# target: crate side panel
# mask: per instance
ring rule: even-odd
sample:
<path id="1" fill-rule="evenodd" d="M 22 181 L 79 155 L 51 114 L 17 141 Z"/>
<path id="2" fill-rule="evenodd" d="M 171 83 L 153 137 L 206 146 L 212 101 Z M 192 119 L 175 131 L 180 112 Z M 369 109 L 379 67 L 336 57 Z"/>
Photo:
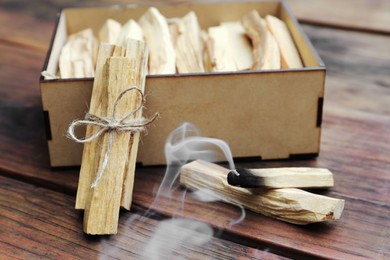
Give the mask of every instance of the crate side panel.
<path id="1" fill-rule="evenodd" d="M 65 166 L 69 166 L 80 165 L 83 146 L 82 144 L 78 144 L 66 137 L 66 132 L 68 127 L 73 120 L 82 119 L 88 111 L 88 107 L 90 102 L 92 86 L 92 80 L 84 80 L 80 81 L 50 81 L 45 83 L 41 83 L 41 87 L 43 106 L 45 111 L 48 111 L 48 116 L 50 124 L 51 134 L 51 140 L 48 140 L 48 144 L 51 164 L 52 167 Z M 78 136 L 85 136 L 85 128 L 81 127 L 76 132 Z"/>
<path id="2" fill-rule="evenodd" d="M 147 89 L 148 97 L 146 114 L 150 115 L 158 110 L 162 117 L 149 129 L 148 134 L 142 138 L 138 159 L 145 164 L 165 164 L 163 150 L 166 139 L 171 131 L 184 122 L 190 122 L 196 125 L 204 136 L 219 138 L 228 142 L 235 157 L 261 157 L 265 159 L 271 159 L 288 158 L 290 154 L 309 154 L 318 153 L 319 147 L 320 128 L 317 127 L 317 117 L 318 99 L 323 96 L 323 71 L 319 70 L 310 71 L 275 73 L 257 73 L 184 77 L 150 78 L 147 82 Z"/>

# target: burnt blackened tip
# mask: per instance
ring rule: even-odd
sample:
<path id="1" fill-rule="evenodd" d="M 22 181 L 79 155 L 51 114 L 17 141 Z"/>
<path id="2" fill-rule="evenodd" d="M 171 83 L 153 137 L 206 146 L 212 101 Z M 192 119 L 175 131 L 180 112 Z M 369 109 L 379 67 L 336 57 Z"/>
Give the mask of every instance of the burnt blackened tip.
<path id="1" fill-rule="evenodd" d="M 229 172 L 227 176 L 227 180 L 228 184 L 232 185 L 233 186 L 239 186 L 240 184 L 240 174 L 235 170 L 233 170 Z"/>
<path id="2" fill-rule="evenodd" d="M 228 183 L 233 186 L 236 186 L 246 188 L 252 188 L 261 187 L 264 185 L 262 177 L 255 176 L 251 171 L 251 170 L 243 168 L 239 168 L 237 169 L 229 172 L 228 177 Z"/>

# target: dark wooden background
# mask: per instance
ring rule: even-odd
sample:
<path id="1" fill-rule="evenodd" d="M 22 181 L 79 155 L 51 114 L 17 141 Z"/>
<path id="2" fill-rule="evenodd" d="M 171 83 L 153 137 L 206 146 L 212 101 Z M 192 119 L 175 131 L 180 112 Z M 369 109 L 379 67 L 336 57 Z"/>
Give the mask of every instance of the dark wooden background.
<path id="1" fill-rule="evenodd" d="M 248 212 L 244 221 L 234 226 L 229 225 L 230 218 L 239 217 L 241 210 L 221 203 L 201 203 L 188 197 L 185 208 L 177 215 L 203 221 L 212 225 L 216 234 L 209 243 L 200 247 L 184 246 L 174 250 L 175 257 L 202 259 L 206 258 L 233 259 L 259 258 L 264 259 L 295 258 L 390 259 L 390 28 L 390 2 L 385 0 L 351 0 L 343 1 L 315 0 L 311 1 L 289 0 L 290 5 L 327 66 L 325 104 L 320 157 L 312 160 L 257 162 L 240 162 L 241 167 L 317 166 L 329 168 L 335 175 L 335 188 L 321 193 L 346 200 L 345 210 L 341 219 L 337 222 L 304 226 L 296 226 Z M 1 0 L 0 5 L 0 255 L 0 259 L 18 258 L 27 259 L 49 258 L 58 259 L 79 258 L 94 259 L 99 257 L 125 259 L 140 257 L 141 251 L 159 224 L 165 219 L 171 217 L 177 204 L 176 199 L 162 201 L 155 208 L 157 213 L 146 219 L 142 224 L 131 222 L 133 217 L 143 215 L 153 200 L 153 192 L 163 175 L 165 167 L 145 167 L 137 169 L 135 184 L 134 206 L 131 212 L 123 212 L 120 217 L 119 235 L 96 238 L 83 235 L 82 229 L 82 214 L 73 209 L 79 169 L 52 170 L 49 166 L 49 161 L 43 126 L 42 111 L 38 79 L 54 27 L 57 10 L 61 7 L 130 2 L 102 0 L 98 1 L 36 0 Z M 152 4 L 159 2 L 190 2 L 189 1 L 147 1 Z"/>

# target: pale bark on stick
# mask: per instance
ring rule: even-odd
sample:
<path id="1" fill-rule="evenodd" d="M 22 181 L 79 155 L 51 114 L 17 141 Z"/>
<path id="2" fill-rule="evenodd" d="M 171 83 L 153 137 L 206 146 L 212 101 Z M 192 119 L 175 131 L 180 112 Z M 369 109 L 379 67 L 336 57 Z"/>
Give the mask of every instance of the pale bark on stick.
<path id="1" fill-rule="evenodd" d="M 173 39 L 173 43 L 176 51 L 176 66 L 179 73 L 196 73 L 205 71 L 203 61 L 203 54 L 202 56 L 204 45 L 201 36 L 201 31 L 196 14 L 193 12 L 189 12 L 187 15 L 170 25 L 171 38 Z"/>
<path id="2" fill-rule="evenodd" d="M 279 47 L 275 39 L 272 34 L 268 30 L 265 21 L 260 16 L 255 10 L 242 17 L 241 21 L 249 37 L 251 38 L 253 47 L 253 53 L 254 63 L 252 67 L 253 69 L 257 70 L 280 69 L 281 65 L 280 66 L 281 61 Z"/>
<path id="3" fill-rule="evenodd" d="M 275 38 L 278 44 L 280 50 L 281 56 L 281 68 L 302 68 L 303 66 L 299 53 L 296 47 L 288 29 L 285 23 L 281 20 L 271 15 L 267 15 L 265 18 L 268 28 L 271 32 Z"/>
<path id="4" fill-rule="evenodd" d="M 344 207 L 344 200 L 332 198 L 315 194 L 298 189 L 292 188 L 270 189 L 265 189 L 261 188 L 251 189 L 242 188 L 231 186 L 227 183 L 227 175 L 229 170 L 218 165 L 198 160 L 185 165 L 181 168 L 180 183 L 191 190 L 208 189 L 214 192 L 225 201 L 237 205 L 241 205 L 250 210 L 268 216 L 291 223 L 302 225 L 330 220 L 336 220 L 340 218 Z"/>
<path id="5" fill-rule="evenodd" d="M 99 31 L 98 38 L 101 43 L 105 43 L 116 44 L 117 42 L 122 29 L 122 25 L 118 22 L 112 19 L 107 19 Z"/>
<path id="6" fill-rule="evenodd" d="M 124 24 L 119 35 L 117 43 L 118 45 L 123 46 L 125 47 L 127 43 L 127 39 L 133 39 L 143 41 L 144 39 L 144 37 L 142 29 L 136 21 L 132 19 L 129 20 L 129 21 Z"/>
<path id="7" fill-rule="evenodd" d="M 167 22 L 164 16 L 161 15 L 159 11 L 156 8 L 152 7 L 139 19 L 139 24 L 143 30 L 144 35 L 149 49 L 149 74 L 174 74 L 176 71 L 176 67 L 175 63 L 176 57 Z"/>
<path id="8" fill-rule="evenodd" d="M 62 48 L 59 60 L 59 69 L 61 78 L 75 78 L 94 77 L 94 68 L 95 60 L 97 49 L 97 40 L 93 34 L 92 29 L 86 29 L 77 33 L 70 35 L 66 43 Z"/>

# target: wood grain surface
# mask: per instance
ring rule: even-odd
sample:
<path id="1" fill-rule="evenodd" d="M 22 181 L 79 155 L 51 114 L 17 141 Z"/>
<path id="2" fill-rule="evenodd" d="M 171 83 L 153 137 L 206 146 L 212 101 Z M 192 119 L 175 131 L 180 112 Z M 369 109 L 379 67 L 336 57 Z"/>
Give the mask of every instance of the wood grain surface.
<path id="1" fill-rule="evenodd" d="M 311 0 L 309 4 L 304 0 L 287 0 L 287 1 L 295 15 L 299 18 L 301 22 L 324 26 L 348 29 L 370 32 L 383 33 L 387 34 L 390 33 L 390 1 L 366 0 L 345 0 L 341 1 L 335 0 L 330 0 L 326 1 L 322 0 Z"/>
<path id="2" fill-rule="evenodd" d="M 288 224 L 247 211 L 246 219 L 235 225 L 229 224 L 232 219 L 237 219 L 241 214 L 239 209 L 219 202 L 207 203 L 197 201 L 187 195 L 184 211 L 177 210 L 177 199 L 162 200 L 156 211 L 162 214 L 157 218 L 148 218 L 141 230 L 135 230 L 125 223 L 135 214 L 142 214 L 154 199 L 154 191 L 165 171 L 165 167 L 138 167 L 136 173 L 133 208 L 132 213 L 121 213 L 119 235 L 99 239 L 83 236 L 82 231 L 82 217 L 73 209 L 79 168 L 50 169 L 38 83 L 38 79 L 44 60 L 54 26 L 56 9 L 69 5 L 68 1 L 47 2 L 41 1 L 6 0 L 0 3 L 0 22 L 7 25 L 0 28 L 0 176 L 0 244 L 0 258 L 82 258 L 123 258 L 140 256 L 143 247 L 163 218 L 175 215 L 203 221 L 212 225 L 219 236 L 201 248 L 179 248 L 177 255 L 189 258 L 278 258 L 284 256 L 293 258 L 382 259 L 390 258 L 390 101 L 390 39 L 388 33 L 367 18 L 359 18 L 362 10 L 376 19 L 382 19 L 380 15 L 373 15 L 385 11 L 386 1 L 370 1 L 370 9 L 366 7 L 367 0 L 354 2 L 354 12 L 345 9 L 340 1 L 331 5 L 326 1 L 314 1 L 306 7 L 298 0 L 288 1 L 292 8 L 303 21 L 322 25 L 303 25 L 304 29 L 327 66 L 324 113 L 320 155 L 317 159 L 304 160 L 258 162 L 247 160 L 237 161 L 238 166 L 251 168 L 301 166 L 329 168 L 334 174 L 335 188 L 320 193 L 346 200 L 346 205 L 341 220 L 331 223 L 301 227 Z M 331 22 L 313 22 L 308 19 L 320 4 L 333 6 L 321 9 Z M 347 31 L 344 18 L 348 20 L 365 20 L 364 28 L 357 27 Z"/>
<path id="3" fill-rule="evenodd" d="M 56 192 L 0 176 L 0 258 L 5 259 L 15 258 L 26 259 L 96 259 L 100 257 L 104 259 L 125 259 L 142 258 L 146 252 L 144 251 L 156 230 L 166 220 L 159 218 L 146 218 L 141 220 L 141 215 L 134 213 L 122 214 L 119 225 L 121 230 L 120 234 L 113 236 L 103 236 L 99 237 L 87 236 L 80 232 L 82 228 L 82 216 L 73 209 L 74 197 L 62 193 Z M 283 259 L 283 257 L 218 238 L 213 238 L 202 246 L 187 245 L 172 249 L 172 252 L 166 252 L 165 258 L 171 256 L 198 259 L 210 258 L 215 259 L 258 258 Z"/>

